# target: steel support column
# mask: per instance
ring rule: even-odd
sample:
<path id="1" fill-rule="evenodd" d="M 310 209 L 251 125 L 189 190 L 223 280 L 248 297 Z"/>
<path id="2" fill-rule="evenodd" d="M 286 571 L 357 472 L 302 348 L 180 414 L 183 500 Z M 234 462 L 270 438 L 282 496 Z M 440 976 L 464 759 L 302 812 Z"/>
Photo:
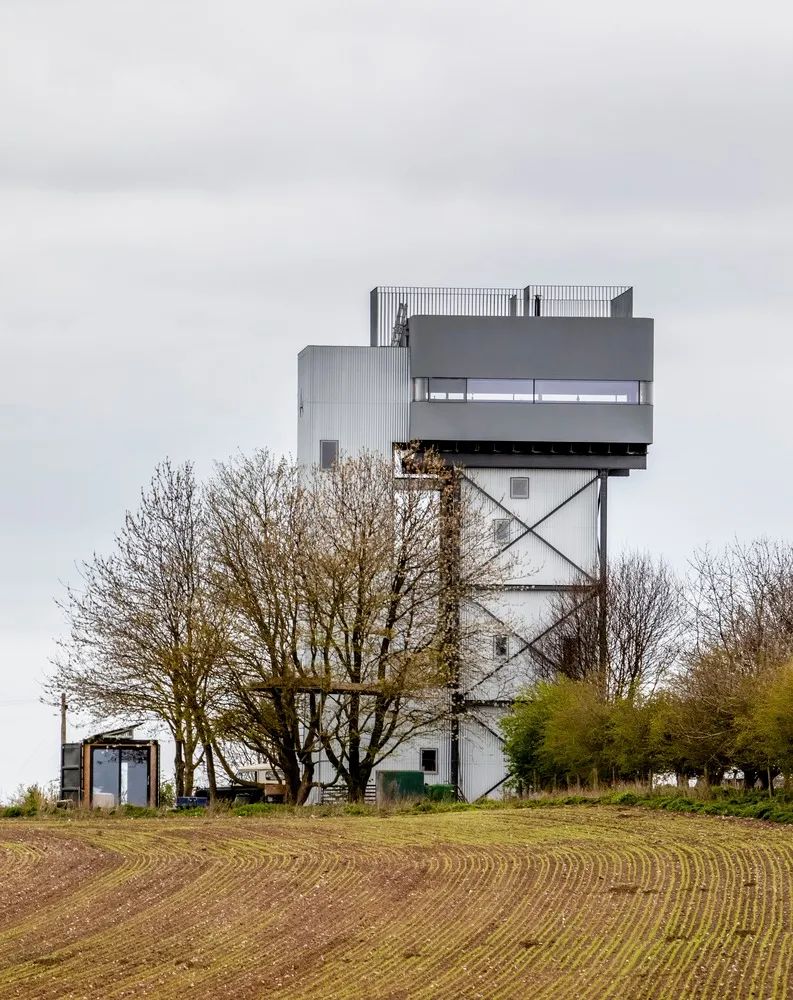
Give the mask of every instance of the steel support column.
<path id="1" fill-rule="evenodd" d="M 464 696 L 461 690 L 459 579 L 460 569 L 461 493 L 460 476 L 453 470 L 440 489 L 440 520 L 442 563 L 442 570 L 446 577 L 447 589 L 443 607 L 444 625 L 444 644 L 446 652 L 451 705 L 450 732 L 450 782 L 455 788 L 455 798 L 461 798 L 460 718 L 464 710 Z"/>
<path id="2" fill-rule="evenodd" d="M 607 557 L 607 528 L 608 506 L 608 470 L 600 470 L 599 475 L 600 486 L 599 493 L 599 502 L 600 508 L 599 515 L 599 565 L 598 626 L 599 664 L 602 677 L 606 676 L 608 656 L 607 603 L 608 568 Z"/>

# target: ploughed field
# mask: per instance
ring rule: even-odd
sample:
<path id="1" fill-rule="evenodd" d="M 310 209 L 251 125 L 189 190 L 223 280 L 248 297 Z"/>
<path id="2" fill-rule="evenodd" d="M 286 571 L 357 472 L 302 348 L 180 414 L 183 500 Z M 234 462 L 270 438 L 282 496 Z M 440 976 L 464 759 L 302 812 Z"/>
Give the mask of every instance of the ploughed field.
<path id="1" fill-rule="evenodd" d="M 12 820 L 0 821 L 0 998 L 132 997 L 183 998 L 414 998 L 793 997 L 791 890 L 793 879 L 793 831 L 756 822 L 594 806 L 435 813 L 425 815 L 227 818 Z"/>

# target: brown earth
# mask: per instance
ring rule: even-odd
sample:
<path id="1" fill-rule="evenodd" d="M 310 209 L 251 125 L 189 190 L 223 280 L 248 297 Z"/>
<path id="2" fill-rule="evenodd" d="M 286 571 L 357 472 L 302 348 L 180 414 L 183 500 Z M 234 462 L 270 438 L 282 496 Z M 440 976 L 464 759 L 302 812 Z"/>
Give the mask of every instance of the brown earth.
<path id="1" fill-rule="evenodd" d="M 0 998 L 250 998 L 411 1000 L 415 998 L 721 998 L 793 996 L 791 907 L 793 831 L 770 824 L 589 807 L 359 817 L 218 818 L 9 820 L 0 822 Z"/>

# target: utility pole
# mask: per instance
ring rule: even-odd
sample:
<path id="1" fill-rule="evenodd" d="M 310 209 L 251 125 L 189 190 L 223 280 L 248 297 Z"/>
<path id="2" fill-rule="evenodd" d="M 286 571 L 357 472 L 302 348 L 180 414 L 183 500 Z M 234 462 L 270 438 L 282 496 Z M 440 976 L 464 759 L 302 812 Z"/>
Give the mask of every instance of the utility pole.
<path id="1" fill-rule="evenodd" d="M 66 726 L 66 717 L 67 707 L 66 694 L 62 691 L 60 701 L 60 736 L 61 748 L 66 742 L 67 731 Z"/>

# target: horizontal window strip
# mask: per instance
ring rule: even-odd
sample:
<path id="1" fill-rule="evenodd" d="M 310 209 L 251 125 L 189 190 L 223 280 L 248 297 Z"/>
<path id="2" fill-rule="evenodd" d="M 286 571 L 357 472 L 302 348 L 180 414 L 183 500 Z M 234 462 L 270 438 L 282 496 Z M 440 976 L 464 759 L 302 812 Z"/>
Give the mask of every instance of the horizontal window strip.
<path id="1" fill-rule="evenodd" d="M 546 403 L 552 402 L 646 404 L 652 401 L 652 383 L 630 380 L 531 379 L 427 378 L 414 380 L 414 401 L 454 402 L 481 402 Z"/>

